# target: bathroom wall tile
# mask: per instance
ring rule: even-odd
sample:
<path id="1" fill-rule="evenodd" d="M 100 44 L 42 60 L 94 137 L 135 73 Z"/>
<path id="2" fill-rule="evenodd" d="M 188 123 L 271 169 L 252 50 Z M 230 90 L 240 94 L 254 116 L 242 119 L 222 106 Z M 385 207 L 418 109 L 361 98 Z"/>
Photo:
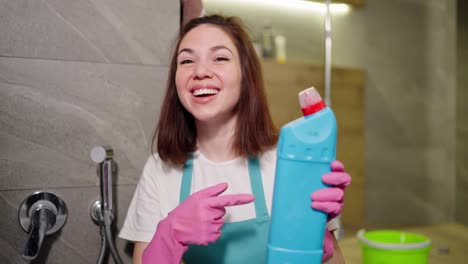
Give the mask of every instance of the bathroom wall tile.
<path id="1" fill-rule="evenodd" d="M 144 163 L 150 153 L 151 139 L 164 91 L 171 45 L 178 29 L 179 19 L 179 1 L 165 0 L 161 1 L 147 0 L 137 2 L 98 0 L 85 1 L 57 0 L 33 1 L 26 0 L 10 1 L 0 0 L 0 100 L 0 198 L 0 209 L 4 214 L 0 221 L 0 263 L 28 263 L 21 258 L 20 253 L 28 236 L 18 225 L 17 210 L 22 200 L 29 194 L 40 189 L 57 193 L 66 203 L 69 210 L 69 217 L 62 231 L 45 239 L 44 250 L 34 263 L 96 263 L 100 244 L 99 228 L 92 222 L 89 213 L 90 206 L 99 197 L 98 179 L 95 166 L 89 158 L 89 151 L 96 145 L 111 146 L 114 150 L 114 158 L 118 166 L 118 173 L 114 181 L 115 185 L 116 228 L 120 229 Z M 117 238 L 117 247 L 125 263 L 130 263 L 131 243 Z"/>
<path id="2" fill-rule="evenodd" d="M 0 243 L 1 247 L 0 254 L 0 262 L 9 264 L 24 263 L 23 259 L 21 258 L 20 253 L 22 249 L 26 235 L 19 225 L 17 216 L 20 203 L 12 200 L 5 197 L 3 192 L 0 192 L 0 209 L 2 212 L 2 217 L 0 217 Z"/>
<path id="3" fill-rule="evenodd" d="M 456 134 L 457 142 L 456 167 L 456 220 L 461 223 L 468 225 L 468 212 L 466 209 L 468 202 L 468 131 L 468 122 L 465 120 L 468 115 L 468 107 L 466 104 L 466 100 L 468 97 L 468 91 L 462 87 L 468 87 L 468 80 L 463 84 L 459 84 L 459 90 L 460 106 L 457 111 L 457 136 Z"/>
<path id="4" fill-rule="evenodd" d="M 374 157 L 372 163 L 367 166 L 367 202 L 367 221 L 371 224 L 402 225 L 417 224 L 430 224 L 451 221 L 454 208 L 453 195 L 449 196 L 454 190 L 453 181 L 446 178 L 451 174 L 444 170 L 446 163 L 444 150 L 438 150 L 428 151 L 424 149 L 395 147 L 386 145 L 385 152 L 367 154 Z"/>
<path id="5" fill-rule="evenodd" d="M 115 160 L 119 166 L 119 173 L 116 183 L 135 183 L 139 176 L 143 165 L 149 155 L 151 139 L 164 90 L 167 67 L 152 66 L 96 64 L 90 63 L 26 59 L 0 58 L 0 143 L 3 150 L 0 154 L 0 189 L 28 189 L 40 187 L 93 186 L 97 184 L 96 169 L 89 156 L 90 150 L 97 145 L 106 145 L 114 148 Z"/>
<path id="6" fill-rule="evenodd" d="M 66 203 L 68 210 L 68 218 L 63 228 L 57 233 L 46 237 L 44 246 L 41 251 L 38 257 L 39 263 L 46 263 L 50 264 L 66 262 L 72 264 L 96 263 L 99 252 L 101 240 L 99 233 L 99 227 L 92 222 L 89 213 L 90 206 L 99 196 L 99 192 L 98 188 L 93 187 L 91 188 L 78 188 L 42 189 L 56 194 Z M 27 191 L 2 191 L 0 194 L 0 208 L 4 211 L 3 216 L 0 220 L 0 244 L 3 245 L 0 255 L 0 262 L 8 264 L 28 263 L 22 260 L 20 253 L 24 246 L 27 239 L 27 235 L 20 227 L 17 220 L 17 210 L 22 201 L 31 192 Z M 135 185 L 119 185 L 114 192 L 116 201 L 114 208 L 116 215 L 115 219 L 117 231 L 120 229 L 124 221 L 127 209 L 135 188 Z M 131 244 L 117 237 L 116 241 L 119 253 L 125 263 L 130 263 L 130 253 L 128 248 L 131 248 Z"/>
<path id="7" fill-rule="evenodd" d="M 0 246 L 3 250 L 0 250 L 0 261 L 2 261 L 2 263 L 9 264 L 13 264 L 26 263 L 21 257 L 19 252 L 17 248 L 13 247 L 8 241 L 2 238 L 0 238 Z"/>
<path id="8" fill-rule="evenodd" d="M 179 1 L 166 0 L 162 1 L 157 0 L 131 1 L 120 0 L 116 1 L 102 0 L 81 1 L 65 0 L 49 0 L 41 1 L 21 0 L 15 1 L 1 0 L 0 4 L 2 8 L 2 16 L 0 16 L 0 31 L 3 35 L 0 39 L 0 56 L 14 57 L 37 58 L 115 63 L 168 64 L 168 50 L 171 46 L 179 25 Z"/>
<path id="9" fill-rule="evenodd" d="M 463 154 L 463 159 L 458 160 L 457 178 L 456 207 L 456 221 L 463 224 L 468 226 L 468 213 L 466 209 L 466 205 L 468 200 L 468 167 L 466 163 L 466 159 L 467 155 Z"/>
<path id="10" fill-rule="evenodd" d="M 457 188 L 456 195 L 456 220 L 461 223 L 468 225 L 468 210 L 465 209 L 468 202 L 468 131 L 468 124 L 467 120 L 468 112 L 468 104 L 466 103 L 468 99 L 468 75 L 466 74 L 468 71 L 468 17 L 465 15 L 468 11 L 468 3 L 465 1 L 457 1 L 458 13 L 457 20 L 458 24 L 457 47 L 458 86 L 457 93 L 457 113 L 456 148 L 457 146 L 456 163 Z"/>
<path id="11" fill-rule="evenodd" d="M 454 217 L 455 167 L 455 141 L 453 135 L 455 127 L 455 55 L 451 52 L 454 48 L 455 32 L 453 8 L 454 1 L 373 1 L 366 3 L 365 25 L 367 40 L 362 56 L 367 71 L 366 90 L 366 210 L 368 222 L 400 225 L 409 224 L 426 224 L 453 221 Z"/>

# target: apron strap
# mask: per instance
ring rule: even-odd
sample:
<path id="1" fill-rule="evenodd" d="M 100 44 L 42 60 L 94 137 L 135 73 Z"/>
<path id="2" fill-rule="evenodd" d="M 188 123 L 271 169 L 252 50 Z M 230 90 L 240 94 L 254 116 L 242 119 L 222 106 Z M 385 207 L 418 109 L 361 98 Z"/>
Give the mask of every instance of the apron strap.
<path id="1" fill-rule="evenodd" d="M 268 213 L 266 205 L 264 192 L 262 179 L 259 160 L 257 156 L 253 156 L 248 158 L 248 166 L 251 185 L 252 191 L 256 198 L 254 202 L 257 219 L 259 217 L 268 216 Z"/>
<path id="2" fill-rule="evenodd" d="M 180 199 L 179 197 L 180 204 L 183 201 L 190 195 L 192 178 L 193 164 L 193 157 L 191 154 L 187 160 L 186 161 L 183 168 L 183 173 L 180 192 Z"/>
<path id="3" fill-rule="evenodd" d="M 256 198 L 254 202 L 256 215 L 257 218 L 265 216 L 268 216 L 268 213 L 266 205 L 264 192 L 261 173 L 259 161 L 258 156 L 248 157 L 248 168 L 251 186 L 253 194 Z M 191 188 L 193 165 L 193 155 L 190 155 L 191 158 L 187 159 L 186 163 L 184 164 L 183 171 L 181 186 L 180 191 L 180 197 L 179 201 L 181 202 L 187 198 L 190 194 Z"/>

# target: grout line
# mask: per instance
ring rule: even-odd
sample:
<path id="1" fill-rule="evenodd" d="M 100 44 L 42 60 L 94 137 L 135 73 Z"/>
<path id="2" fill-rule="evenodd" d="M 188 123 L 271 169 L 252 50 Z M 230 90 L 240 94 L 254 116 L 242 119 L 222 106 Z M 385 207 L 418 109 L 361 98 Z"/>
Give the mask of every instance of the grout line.
<path id="1" fill-rule="evenodd" d="M 32 191 L 40 189 L 78 189 L 91 188 L 95 188 L 93 187 L 99 188 L 99 185 L 87 185 L 85 186 L 61 186 L 45 187 L 41 186 L 28 188 L 18 188 L 4 189 L 0 189 L 0 194 L 1 192 L 18 191 Z M 123 186 L 134 186 L 138 183 L 124 183 L 120 184 L 113 184 L 113 186 L 118 186 L 116 187 Z M 0 196 L 1 198 L 1 194 Z"/>
<path id="2" fill-rule="evenodd" d="M 11 59 L 37 60 L 45 61 L 66 62 L 85 63 L 92 64 L 113 65 L 135 66 L 154 68 L 155 67 L 163 67 L 167 68 L 170 66 L 167 64 L 159 64 L 141 63 L 121 62 L 117 61 L 113 62 L 93 61 L 89 60 L 69 59 L 54 58 L 40 57 L 29 57 L 15 56 L 11 56 L 1 55 L 0 58 Z"/>
<path id="3" fill-rule="evenodd" d="M 46 6 L 49 10 L 53 12 L 58 18 L 64 21 L 66 25 L 67 25 L 73 30 L 77 32 L 80 37 L 81 37 L 90 44 L 90 45 L 97 53 L 103 57 L 106 62 L 111 62 L 111 59 L 107 57 L 105 53 L 90 39 L 89 40 L 88 36 L 84 33 L 72 23 L 58 11 L 54 8 L 45 0 L 41 0 Z"/>

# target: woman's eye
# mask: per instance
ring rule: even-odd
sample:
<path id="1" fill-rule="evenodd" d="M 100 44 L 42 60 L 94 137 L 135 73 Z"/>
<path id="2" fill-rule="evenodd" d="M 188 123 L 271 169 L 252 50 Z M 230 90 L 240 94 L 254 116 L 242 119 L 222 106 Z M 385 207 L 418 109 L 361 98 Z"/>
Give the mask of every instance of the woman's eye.
<path id="1" fill-rule="evenodd" d="M 181 59 L 180 64 L 188 64 L 193 63 L 193 61 L 189 59 L 184 59 L 186 60 L 182 60 Z"/>
<path id="2" fill-rule="evenodd" d="M 229 58 L 223 57 L 218 57 L 214 60 L 217 61 L 229 61 Z"/>

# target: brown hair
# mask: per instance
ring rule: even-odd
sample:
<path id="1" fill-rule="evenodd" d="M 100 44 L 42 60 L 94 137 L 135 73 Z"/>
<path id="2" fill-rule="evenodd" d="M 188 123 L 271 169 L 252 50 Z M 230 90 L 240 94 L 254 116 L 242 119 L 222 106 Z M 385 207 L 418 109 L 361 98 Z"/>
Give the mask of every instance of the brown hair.
<path id="1" fill-rule="evenodd" d="M 153 138 L 152 150 L 156 146 L 156 150 L 161 159 L 180 166 L 187 160 L 189 153 L 195 151 L 197 134 L 194 117 L 184 108 L 180 101 L 176 91 L 175 78 L 177 67 L 177 54 L 181 41 L 187 33 L 199 25 L 208 24 L 217 26 L 229 35 L 237 49 L 240 57 L 241 73 L 241 93 L 239 101 L 235 109 L 238 115 L 237 124 L 233 146 L 235 153 L 244 156 L 257 155 L 274 146 L 278 139 L 278 131 L 271 118 L 266 99 L 261 65 L 248 35 L 240 19 L 236 17 L 226 17 L 218 15 L 210 15 L 191 20 L 181 28 L 175 49 L 172 56 L 167 83 L 167 87 L 160 114 L 159 122 Z"/>

